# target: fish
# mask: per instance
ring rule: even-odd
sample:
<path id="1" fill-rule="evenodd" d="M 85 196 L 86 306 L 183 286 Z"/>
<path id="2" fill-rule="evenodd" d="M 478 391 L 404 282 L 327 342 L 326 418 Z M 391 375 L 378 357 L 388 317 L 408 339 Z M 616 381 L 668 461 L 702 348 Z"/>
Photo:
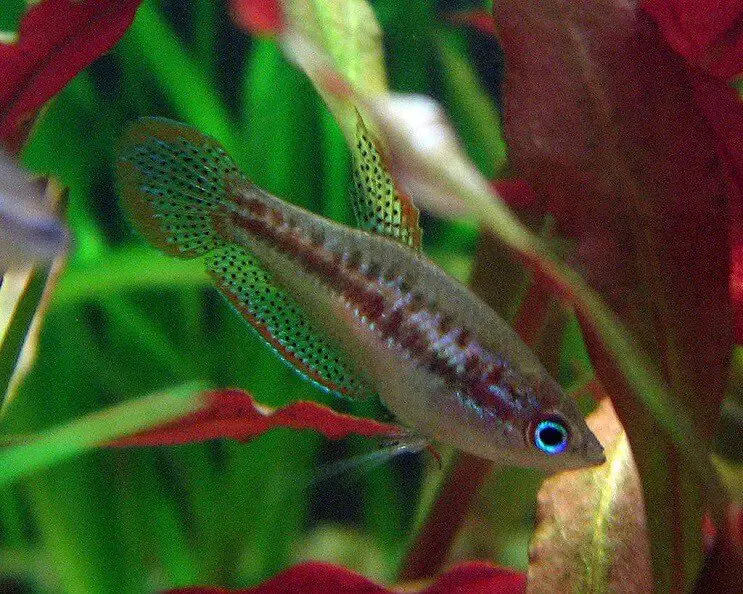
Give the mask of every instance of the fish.
<path id="1" fill-rule="evenodd" d="M 178 258 L 200 258 L 219 291 L 275 352 L 301 375 L 327 391 L 352 399 L 377 397 L 411 433 L 502 464 L 538 468 L 550 473 L 604 463 L 603 449 L 576 406 L 504 319 L 461 283 L 451 277 L 421 252 L 418 212 L 410 200 L 398 191 L 384 164 L 378 144 L 359 118 L 353 156 L 353 205 L 360 228 L 342 225 L 278 198 L 251 183 L 218 141 L 187 125 L 160 118 L 142 118 L 131 124 L 119 143 L 116 168 L 118 190 L 136 228 L 155 248 Z"/>

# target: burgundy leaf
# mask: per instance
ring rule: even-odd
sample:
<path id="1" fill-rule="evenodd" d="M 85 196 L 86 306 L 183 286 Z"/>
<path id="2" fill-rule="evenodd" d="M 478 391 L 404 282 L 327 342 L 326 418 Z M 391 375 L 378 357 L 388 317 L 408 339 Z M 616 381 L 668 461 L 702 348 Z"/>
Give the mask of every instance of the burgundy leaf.
<path id="1" fill-rule="evenodd" d="M 537 209 L 539 205 L 539 198 L 529 184 L 524 179 L 502 179 L 493 182 L 493 187 L 501 198 L 512 208 L 519 210 L 528 210 L 532 211 Z"/>
<path id="2" fill-rule="evenodd" d="M 598 20 L 577 9 L 579 3 L 553 1 L 553 11 L 545 11 L 542 3 L 498 3 L 496 15 L 508 64 L 505 89 L 505 125 L 513 164 L 540 196 L 546 197 L 563 230 L 581 240 L 579 255 L 586 274 L 664 367 L 673 383 L 694 386 L 703 394 L 701 402 L 691 389 L 689 402 L 707 436 L 714 433 L 716 414 L 724 387 L 729 349 L 728 246 L 724 174 L 714 133 L 698 107 L 684 65 L 668 52 L 654 27 L 638 11 L 607 0 L 594 7 Z"/>
<path id="3" fill-rule="evenodd" d="M 22 144 L 35 114 L 48 100 L 59 92 L 75 75 L 111 48 L 121 37 L 131 24 L 141 0 L 45 0 L 28 11 L 21 24 L 18 43 L 0 44 L 0 71 L 4 74 L 0 78 L 0 143 L 15 153 Z"/>
<path id="4" fill-rule="evenodd" d="M 283 25 L 283 21 L 282 12 L 278 0 L 232 0 L 231 9 L 234 19 L 238 26 L 244 29 L 253 35 L 271 35 L 279 33 Z"/>
<path id="5" fill-rule="evenodd" d="M 404 434 L 402 427 L 340 413 L 314 402 L 300 401 L 275 409 L 258 404 L 249 394 L 240 390 L 225 390 L 208 394 L 205 408 L 176 421 L 141 433 L 116 440 L 108 445 L 115 447 L 172 445 L 199 442 L 219 438 L 246 440 L 252 439 L 273 428 L 280 427 L 315 430 L 330 439 L 341 439 L 353 434 L 371 437 L 378 436 L 394 438 Z"/>
<path id="6" fill-rule="evenodd" d="M 168 594 L 226 594 L 231 592 L 237 594 L 288 594 L 298 592 L 305 594 L 324 594 L 331 592 L 392 594 L 400 590 L 387 588 L 345 568 L 328 563 L 310 561 L 297 565 L 282 572 L 260 585 L 253 588 L 234 590 L 210 587 L 192 587 L 169 590 Z M 483 562 L 471 562 L 458 565 L 442 575 L 430 585 L 422 589 L 405 588 L 406 592 L 418 592 L 422 594 L 518 594 L 526 591 L 526 575 L 509 570 L 499 568 Z"/>
<path id="7" fill-rule="evenodd" d="M 718 152 L 724 163 L 727 180 L 731 222 L 731 269 L 730 286 L 733 309 L 735 341 L 739 344 L 743 342 L 743 106 L 737 92 L 727 84 L 698 72 L 696 66 L 705 67 L 693 56 L 692 48 L 696 48 L 697 56 L 702 54 L 701 48 L 711 48 L 717 34 L 721 41 L 715 54 L 726 69 L 708 68 L 708 72 L 727 79 L 743 72 L 743 34 L 738 23 L 743 22 L 743 2 L 703 2 L 679 0 L 646 0 L 643 6 L 657 21 L 667 42 L 690 62 L 689 74 L 695 93 L 695 101 L 715 131 L 718 142 Z M 495 188 L 509 205 L 518 209 L 541 210 L 539 199 L 523 180 L 500 180 L 495 183 Z M 468 25 L 483 33 L 495 35 L 495 21 L 491 15 L 482 10 L 451 15 L 452 22 Z M 559 209 L 559 204 L 551 203 L 550 210 L 564 221 L 569 220 L 570 213 Z M 609 244 L 594 246 L 594 251 L 610 248 Z"/>
<path id="8" fill-rule="evenodd" d="M 729 201 L 730 219 L 731 269 L 730 285 L 733 313 L 734 334 L 736 343 L 743 344 L 743 105 L 737 92 L 724 82 L 697 71 L 690 71 L 690 76 L 694 86 L 696 101 L 715 131 L 718 147 L 725 169 Z"/>
<path id="9" fill-rule="evenodd" d="M 654 22 L 632 2 L 609 0 L 587 3 L 576 0 L 507 0 L 494 4 L 498 32 L 505 54 L 504 127 L 513 169 L 529 183 L 559 221 L 562 232 L 578 239 L 577 263 L 592 286 L 602 294 L 644 348 L 687 409 L 699 433 L 708 439 L 716 433 L 732 341 L 729 282 L 728 201 L 724 163 L 719 155 L 716 134 L 699 105 L 684 61 L 667 46 Z M 678 499 L 678 458 L 644 408 L 632 397 L 625 378 L 593 330 L 583 324 L 596 372 L 609 392 L 629 437 L 643 479 L 655 552 L 672 549 L 672 559 L 656 555 L 659 583 L 683 589 L 683 574 L 697 563 L 683 556 L 683 542 L 695 534 L 681 532 L 701 520 L 701 509 Z"/>
<path id="10" fill-rule="evenodd" d="M 743 74 L 743 0 L 644 0 L 642 5 L 654 18 L 661 28 L 665 38 L 672 47 L 693 65 L 721 78 L 730 79 Z"/>

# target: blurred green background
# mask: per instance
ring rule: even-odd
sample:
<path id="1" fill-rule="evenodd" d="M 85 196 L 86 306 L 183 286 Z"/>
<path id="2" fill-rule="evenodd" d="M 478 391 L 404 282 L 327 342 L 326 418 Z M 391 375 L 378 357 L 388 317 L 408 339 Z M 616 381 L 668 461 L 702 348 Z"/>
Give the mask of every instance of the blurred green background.
<path id="1" fill-rule="evenodd" d="M 380 416 L 373 404 L 354 409 L 301 381 L 267 350 L 211 287 L 199 263 L 168 259 L 145 245 L 128 224 L 113 188 L 112 165 L 116 141 L 127 122 L 141 115 L 161 115 L 185 121 L 222 140 L 257 185 L 333 219 L 351 223 L 348 152 L 339 129 L 305 76 L 286 61 L 273 38 L 252 38 L 232 24 L 227 4 L 210 0 L 145 0 L 131 29 L 113 51 L 75 78 L 47 109 L 23 157 L 32 171 L 54 175 L 70 188 L 68 218 L 75 243 L 45 322 L 37 363 L 0 424 L 2 434 L 29 434 L 118 403 L 195 380 L 246 389 L 264 404 L 279 405 L 298 399 L 313 399 L 362 414 Z M 393 580 L 411 534 L 421 498 L 443 475 L 427 457 L 408 457 L 317 482 L 318 468 L 375 449 L 374 441 L 357 439 L 332 444 L 309 432 L 276 430 L 250 443 L 223 442 L 166 448 L 92 452 L 0 490 L 0 591 L 47 592 L 142 592 L 188 584 L 251 585 L 300 560 L 334 560 L 380 580 Z M 458 10 L 486 7 L 486 3 L 380 0 L 373 3 L 383 29 L 391 89 L 431 94 L 445 104 L 473 160 L 491 178 L 507 164 L 497 109 L 501 57 L 492 39 L 449 25 L 443 15 Z M 483 491 L 456 549 L 458 556 L 489 558 L 524 569 L 539 474 L 523 470 L 500 471 Z M 424 250 L 462 281 L 470 275 L 478 235 L 475 224 L 444 222 L 424 214 Z M 14 30 L 24 9 L 23 0 L 2 0 L 0 30 Z M 582 346 L 573 327 L 563 357 L 580 357 Z"/>

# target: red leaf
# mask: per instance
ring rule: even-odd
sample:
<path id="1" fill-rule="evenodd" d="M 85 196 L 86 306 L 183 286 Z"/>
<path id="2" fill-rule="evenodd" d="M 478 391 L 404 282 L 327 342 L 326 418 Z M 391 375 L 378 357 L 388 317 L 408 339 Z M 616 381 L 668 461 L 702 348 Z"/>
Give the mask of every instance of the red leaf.
<path id="1" fill-rule="evenodd" d="M 311 561 L 297 565 L 282 572 L 260 585 L 253 588 L 231 590 L 209 587 L 192 587 L 170 590 L 168 594 L 225 594 L 231 592 L 238 594 L 278 594 L 300 592 L 304 594 L 324 594 L 331 592 L 394 594 L 400 590 L 385 587 L 345 568 L 327 563 Z M 422 589 L 404 589 L 408 592 L 418 592 L 422 594 L 512 594 L 526 592 L 526 575 L 480 562 L 472 562 L 460 564 L 441 576 L 431 585 Z"/>
<path id="2" fill-rule="evenodd" d="M 238 390 L 227 390 L 208 394 L 206 407 L 179 420 L 138 434 L 118 439 L 108 445 L 114 447 L 171 445 L 198 442 L 219 438 L 230 438 L 238 440 L 249 440 L 273 428 L 284 427 L 295 429 L 311 429 L 319 432 L 329 439 L 341 439 L 353 434 L 371 437 L 375 436 L 398 437 L 405 433 L 401 427 L 372 420 L 339 413 L 317 403 L 305 401 L 299 401 L 278 409 L 274 409 L 258 404 L 248 393 Z"/>
<path id="3" fill-rule="evenodd" d="M 684 0 L 646 0 L 643 6 L 656 20 L 667 42 L 689 62 L 689 75 L 695 91 L 695 99 L 716 133 L 719 153 L 723 160 L 727 181 L 731 221 L 730 240 L 732 246 L 730 287 L 733 307 L 735 341 L 743 344 L 743 105 L 737 92 L 727 84 L 698 71 L 701 67 L 716 76 L 727 79 L 743 74 L 743 0 L 730 1 L 724 0 L 703 2 Z"/>
<path id="4" fill-rule="evenodd" d="M 0 45 L 0 71 L 4 74 L 0 78 L 0 142 L 13 152 L 17 151 L 23 142 L 35 113 L 79 72 L 111 48 L 121 37 L 131 24 L 141 0 L 86 0 L 76 2 L 72 0 L 46 0 L 28 11 L 21 24 L 18 43 Z"/>
<path id="5" fill-rule="evenodd" d="M 503 179 L 494 181 L 492 185 L 501 198 L 512 208 L 519 210 L 528 210 L 532 211 L 537 210 L 540 205 L 540 201 L 538 196 L 527 182 L 521 179 Z"/>
<path id="6" fill-rule="evenodd" d="M 507 58 L 504 123 L 514 166 L 548 202 L 565 230 L 582 240 L 579 253 L 589 281 L 599 290 L 664 367 L 672 382 L 693 385 L 687 404 L 697 413 L 696 420 L 707 435 L 713 434 L 720 401 L 726 379 L 730 321 L 728 287 L 728 224 L 723 173 L 713 132 L 700 112 L 682 64 L 666 50 L 655 29 L 640 14 L 624 8 L 624 4 L 605 1 L 595 7 L 603 19 L 592 19 L 577 10 L 555 8 L 556 22 L 546 17 L 549 11 L 524 8 L 522 3 L 497 3 L 501 37 Z M 579 39 L 569 34 L 567 22 L 582 33 Z"/>
<path id="7" fill-rule="evenodd" d="M 272 35 L 277 34 L 281 31 L 283 24 L 283 18 L 281 9 L 277 0 L 232 0 L 231 8 L 234 20 L 241 27 L 253 35 Z"/>
<path id="8" fill-rule="evenodd" d="M 600 0 L 587 8 L 584 2 L 503 0 L 494 4 L 500 41 L 505 53 L 504 128 L 512 165 L 544 200 L 566 233 L 579 239 L 578 260 L 587 280 L 615 310 L 685 405 L 699 433 L 708 439 L 715 434 L 726 381 L 732 340 L 729 278 L 728 201 L 725 173 L 715 132 L 700 109 L 685 63 L 669 49 L 654 22 L 632 2 Z M 678 501 L 678 460 L 645 410 L 631 395 L 626 380 L 591 328 L 583 324 L 596 372 L 610 394 L 627 431 L 643 479 L 661 587 L 683 587 L 683 565 L 696 563 L 684 556 L 683 540 L 668 528 L 689 529 L 688 539 L 696 538 L 690 526 L 702 517 L 692 500 Z M 658 553 L 670 550 L 674 568 Z"/>
<path id="9" fill-rule="evenodd" d="M 712 126 L 717 137 L 718 151 L 723 161 L 725 169 L 729 201 L 730 219 L 731 270 L 730 277 L 730 287 L 733 310 L 734 335 L 736 343 L 743 344 L 743 105 L 737 92 L 724 82 L 697 71 L 691 71 L 690 75 L 695 91 L 696 101 Z"/>
<path id="10" fill-rule="evenodd" d="M 659 25 L 665 38 L 672 47 L 693 65 L 707 71 L 715 76 L 728 80 L 743 74 L 743 0 L 644 0 L 643 8 L 651 14 Z"/>
<path id="11" fill-rule="evenodd" d="M 667 42 L 694 66 L 705 68 L 713 74 L 727 79 L 743 73 L 743 30 L 739 27 L 743 19 L 743 0 L 702 2 L 695 0 L 645 0 L 643 6 L 656 20 Z M 695 90 L 696 102 L 714 129 L 718 139 L 718 152 L 725 163 L 731 219 L 731 267 L 730 286 L 733 309 L 735 341 L 739 344 L 743 342 L 743 106 L 737 92 L 727 84 L 716 82 L 692 68 L 689 73 Z M 524 180 L 499 180 L 493 185 L 508 204 L 517 209 L 539 210 L 540 199 Z M 468 25 L 485 34 L 496 35 L 495 21 L 491 15 L 483 10 L 451 14 L 450 19 L 454 23 Z M 550 207 L 553 214 L 563 221 L 569 221 L 570 207 L 554 200 Z M 582 251 L 595 254 L 613 248 L 609 243 L 590 245 Z M 713 63 L 713 55 L 718 61 Z"/>

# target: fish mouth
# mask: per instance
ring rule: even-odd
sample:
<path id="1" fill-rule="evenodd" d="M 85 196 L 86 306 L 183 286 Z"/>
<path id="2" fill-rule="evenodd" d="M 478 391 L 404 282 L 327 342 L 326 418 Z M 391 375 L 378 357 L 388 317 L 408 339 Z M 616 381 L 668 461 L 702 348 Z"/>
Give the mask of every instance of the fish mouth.
<path id="1" fill-rule="evenodd" d="M 583 456 L 586 462 L 591 465 L 600 465 L 606 462 L 606 458 L 604 449 L 598 440 L 590 431 L 586 436 L 583 446 Z"/>

